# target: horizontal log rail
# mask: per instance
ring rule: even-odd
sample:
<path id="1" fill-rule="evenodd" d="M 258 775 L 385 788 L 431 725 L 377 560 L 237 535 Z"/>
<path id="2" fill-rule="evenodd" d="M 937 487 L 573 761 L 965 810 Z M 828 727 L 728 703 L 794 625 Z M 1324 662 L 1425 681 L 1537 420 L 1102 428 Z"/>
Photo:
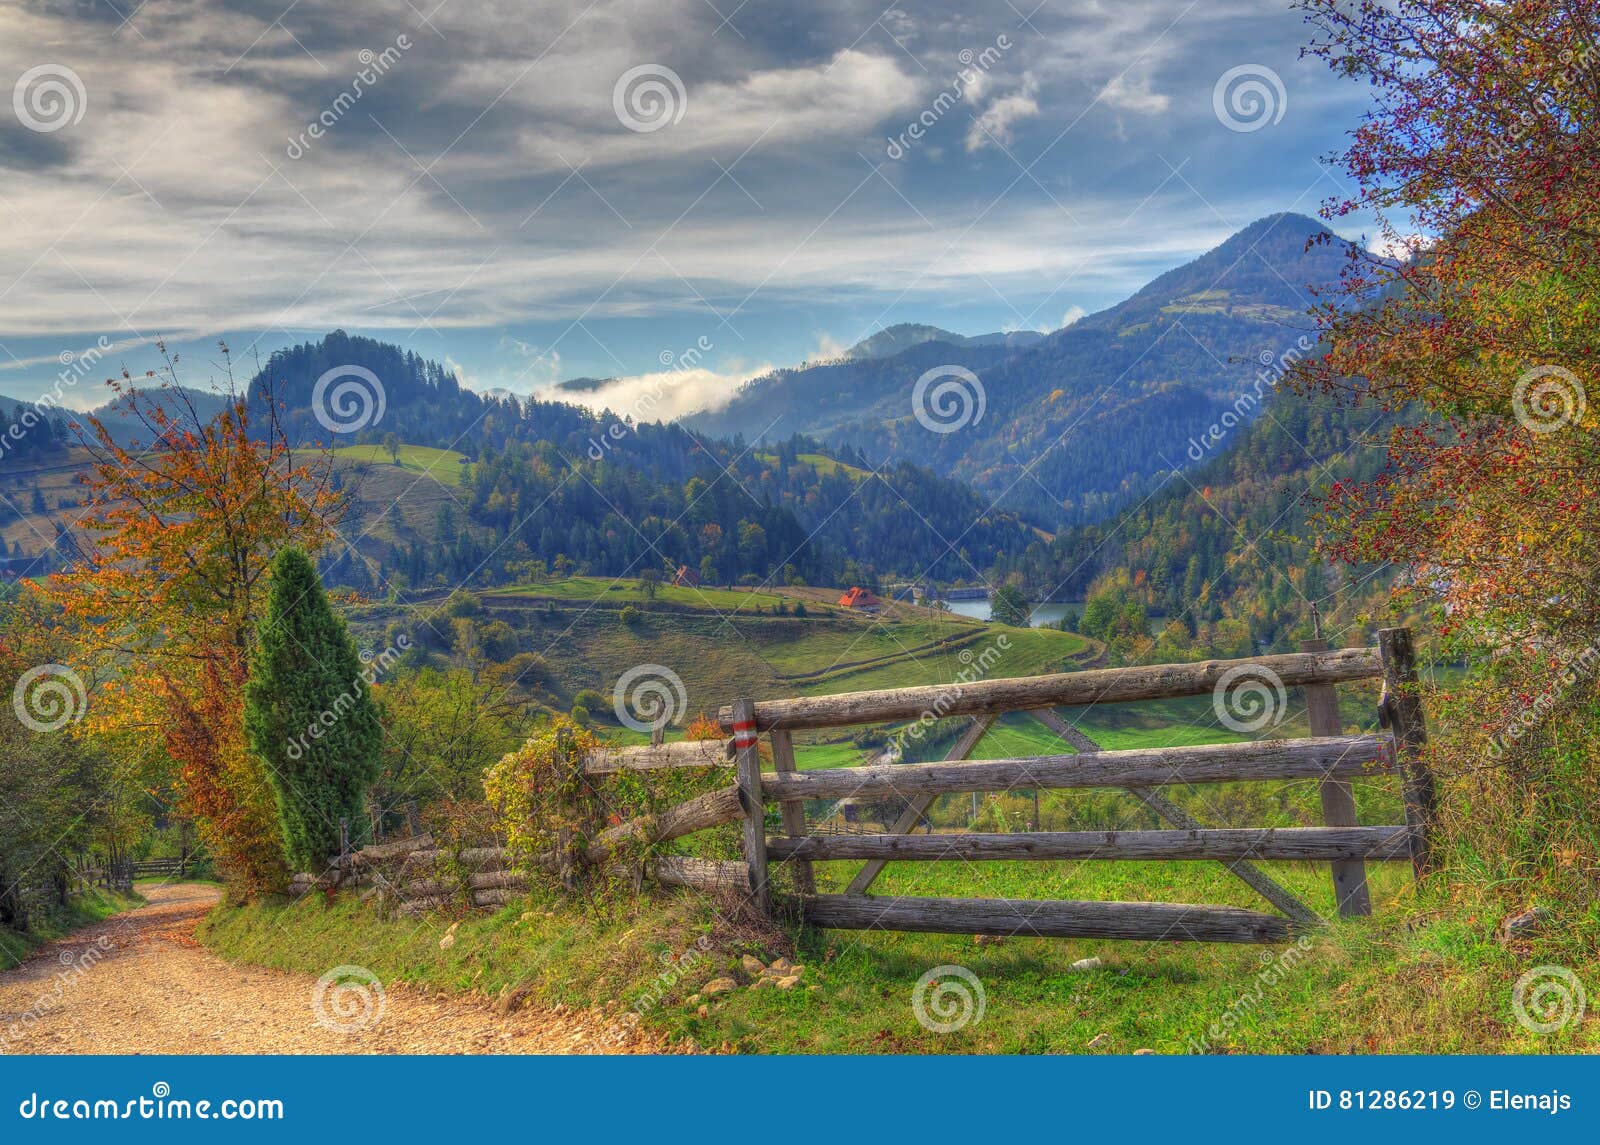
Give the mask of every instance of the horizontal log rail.
<path id="1" fill-rule="evenodd" d="M 736 785 L 715 790 L 656 814 L 648 814 L 607 829 L 596 836 L 587 848 L 586 857 L 589 862 L 598 863 L 610 859 L 615 852 L 630 842 L 647 845 L 664 842 L 704 829 L 736 821 L 746 817 L 747 811 Z"/>
<path id="2" fill-rule="evenodd" d="M 772 837 L 767 842 L 771 860 L 807 860 L 963 861 L 1088 859 L 1101 860 L 1221 860 L 1240 859 L 1329 861 L 1350 859 L 1410 861 L 1410 834 L 1404 825 L 1345 828 L 1278 828 L 1084 831 L 995 834 L 970 833 L 921 835 L 876 834 L 797 838 Z"/>
<path id="3" fill-rule="evenodd" d="M 1281 942 L 1291 936 L 1291 922 L 1280 916 L 1227 906 L 1089 901 L 883 897 L 821 894 L 799 900 L 800 913 L 808 924 L 825 928 L 1038 937 L 1140 939 L 1152 941 L 1204 941 L 1242 943 Z"/>
<path id="4" fill-rule="evenodd" d="M 709 892 L 728 891 L 748 895 L 752 889 L 747 868 L 744 863 L 732 860 L 714 860 L 687 856 L 665 855 L 644 861 L 643 871 L 661 885 L 682 887 Z M 631 873 L 631 868 L 624 864 L 614 864 L 607 868 L 609 873 L 620 876 Z"/>
<path id="5" fill-rule="evenodd" d="M 584 772 L 593 775 L 672 768 L 719 767 L 733 768 L 730 741 L 708 741 L 682 741 L 657 745 L 601 746 L 587 752 L 584 759 Z"/>
<path id="6" fill-rule="evenodd" d="M 1027 677 L 762 701 L 754 704 L 757 730 L 822 728 L 918 719 L 925 713 L 948 717 L 1182 697 L 1211 693 L 1230 671 L 1271 673 L 1286 687 L 1381 677 L 1384 671 L 1380 653 L 1376 648 L 1351 648 L 1320 652 L 1305 652 L 1187 664 L 1113 668 Z M 722 727 L 732 730 L 731 705 L 718 710 Z"/>
<path id="7" fill-rule="evenodd" d="M 1104 787 L 1141 787 L 1210 782 L 1359 776 L 1391 768 L 1394 748 L 1388 735 L 1357 735 L 1186 747 L 1108 751 L 974 762 L 885 765 L 762 775 L 762 793 L 769 800 L 905 797 L 961 792 Z"/>

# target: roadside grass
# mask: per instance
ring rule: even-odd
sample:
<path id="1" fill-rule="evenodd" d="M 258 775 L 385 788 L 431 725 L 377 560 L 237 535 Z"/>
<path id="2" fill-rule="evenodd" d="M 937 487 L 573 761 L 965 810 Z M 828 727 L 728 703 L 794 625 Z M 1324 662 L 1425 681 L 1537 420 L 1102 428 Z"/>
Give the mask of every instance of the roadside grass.
<path id="1" fill-rule="evenodd" d="M 93 888 L 81 894 L 74 896 L 68 906 L 45 914 L 33 928 L 24 933 L 0 927 L 0 972 L 18 966 L 35 949 L 79 929 L 143 904 L 145 900 L 136 893 L 130 896 L 100 888 Z"/>
<path id="2" fill-rule="evenodd" d="M 202 940 L 225 958 L 318 975 L 343 963 L 364 965 L 383 980 L 541 1005 L 600 1006 L 622 1021 L 632 1011 L 661 1032 L 703 1048 L 758 1053 L 1244 1053 L 1600 1052 L 1600 1024 L 1593 1017 L 1542 1036 L 1517 1023 L 1512 1000 L 1514 982 L 1532 966 L 1565 965 L 1590 984 L 1600 980 L 1592 934 L 1600 919 L 1596 909 L 1527 944 L 1508 948 L 1494 940 L 1498 909 L 1440 886 L 1416 887 L 1402 864 L 1370 866 L 1374 917 L 1337 923 L 1296 943 L 1272 947 L 1017 938 L 982 946 L 963 936 L 783 929 L 762 940 L 722 919 L 718 904 L 693 894 L 620 894 L 589 910 L 538 894 L 491 915 L 464 916 L 448 949 L 439 945 L 453 918 L 391 919 L 351 899 L 218 908 L 202 926 Z M 874 891 L 976 894 L 1070 892 L 1073 897 L 1243 902 L 1250 893 L 1214 864 L 1089 864 L 1042 881 L 1036 864 L 989 863 L 978 874 L 960 864 L 929 864 L 914 874 L 893 863 Z M 983 1015 L 946 1034 L 921 1026 L 911 1004 L 919 977 L 937 967 L 962 966 L 982 983 Z M 768 959 L 782 953 L 806 967 L 797 990 L 739 989 L 708 1001 L 704 1016 L 688 1000 L 710 979 L 729 974 L 746 983 L 737 958 L 746 952 Z M 1324 912 L 1332 906 L 1327 871 L 1308 864 L 1272 864 L 1272 870 Z M 705 935 L 712 951 L 672 968 Z M 1102 958 L 1097 969 L 1073 971 L 1074 960 Z M 937 1016 L 937 987 L 924 1008 Z"/>
<path id="3" fill-rule="evenodd" d="M 612 892 L 582 906 L 539 893 L 492 915 L 464 915 L 451 945 L 439 946 L 453 916 L 400 920 L 348 898 L 218 908 L 202 928 L 205 941 L 226 957 L 319 975 L 346 962 L 367 966 L 384 980 L 549 1005 L 603 1006 L 703 1047 L 757 1052 L 1114 1053 L 1578 1052 L 1600 1052 L 1600 1024 L 1593 1017 L 1542 1036 L 1516 1021 L 1511 997 L 1518 977 L 1539 966 L 1565 967 L 1600 989 L 1600 904 L 1565 899 L 1546 931 L 1507 946 L 1495 937 L 1506 913 L 1560 900 L 1538 871 L 1518 871 L 1514 885 L 1474 874 L 1462 859 L 1459 876 L 1414 884 L 1406 864 L 1370 864 L 1373 918 L 1336 922 L 1297 945 L 1272 947 L 1019 939 L 984 945 L 962 936 L 767 929 L 728 923 L 712 900 L 692 894 Z M 701 615 L 648 613 L 626 626 L 612 610 L 545 617 L 531 609 L 525 630 L 570 686 L 610 690 L 621 673 L 638 664 L 665 664 L 685 679 L 691 715 L 744 695 L 764 697 L 951 682 L 966 667 L 955 639 L 1006 634 L 1012 646 L 988 675 L 1027 675 L 1091 661 L 1099 649 L 1071 633 L 989 627 L 956 617 L 899 612 L 859 624 L 840 615 L 814 624 L 740 612 L 737 632 L 709 609 Z M 891 864 L 872 890 L 878 894 L 1211 903 L 1268 909 L 1219 863 L 973 863 Z M 1238 741 L 1207 695 L 1060 712 L 1108 750 Z M 1169 795 L 1212 826 L 1310 825 L 1323 821 L 1315 781 L 1167 788 Z M 920 974 L 950 964 L 968 969 L 984 984 L 984 1017 L 946 1035 L 919 1024 L 910 1003 Z M 1154 826 L 1154 819 L 1122 792 L 1043 792 L 1039 807 L 1045 829 Z M 742 989 L 709 1001 L 704 1015 L 686 1001 L 710 978 L 733 972 L 743 953 L 792 956 L 806 966 L 800 990 Z M 1059 754 L 1064 746 L 1046 729 L 1021 713 L 1001 717 L 976 753 L 978 758 Z M 1267 870 L 1327 918 L 1335 913 L 1327 865 L 1266 862 Z M 847 766 L 866 761 L 845 730 L 799 736 L 802 768 Z M 980 796 L 978 830 L 1007 830 L 1033 816 L 1031 792 Z M 1361 823 L 1401 822 L 1397 785 L 1389 778 L 1355 783 Z M 574 600 L 632 598 L 638 586 L 577 577 L 485 595 L 525 595 L 559 587 Z M 1344 730 L 1372 729 L 1375 722 L 1375 685 L 1340 686 Z M 1302 695 L 1291 688 L 1284 717 L 1266 731 L 1284 737 L 1309 735 Z M 970 797 L 957 794 L 934 805 L 935 830 L 964 826 L 971 816 Z M 710 935 L 716 951 L 680 977 L 663 968 Z M 830 863 L 816 867 L 822 888 L 840 890 L 856 864 Z M 644 735 L 605 725 L 607 738 L 642 743 Z M 1080 973 L 1071 964 L 1093 955 L 1105 965 Z"/>
<path id="4" fill-rule="evenodd" d="M 462 483 L 465 455 L 457 451 L 413 445 L 400 445 L 397 460 L 392 459 L 388 451 L 380 444 L 342 446 L 332 451 L 335 459 L 356 463 L 387 466 L 431 477 L 443 484 L 457 486 Z"/>

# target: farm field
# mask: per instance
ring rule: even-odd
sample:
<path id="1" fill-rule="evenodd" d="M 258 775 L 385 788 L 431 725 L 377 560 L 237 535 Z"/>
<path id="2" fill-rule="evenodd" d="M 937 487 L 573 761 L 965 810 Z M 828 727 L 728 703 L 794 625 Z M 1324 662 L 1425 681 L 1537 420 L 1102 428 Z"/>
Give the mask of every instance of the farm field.
<path id="1" fill-rule="evenodd" d="M 485 599 L 521 598 L 585 602 L 604 602 L 617 605 L 645 605 L 651 602 L 637 578 L 573 577 L 555 578 L 528 584 L 501 586 L 483 592 Z M 796 599 L 773 592 L 749 591 L 734 588 L 702 587 L 691 588 L 662 583 L 656 586 L 655 600 L 702 609 L 708 612 L 738 613 L 759 608 L 770 611 L 782 602 L 791 607 Z M 818 607 L 812 599 L 806 599 L 807 609 Z M 830 606 L 823 606 L 830 611 L 838 611 Z"/>
<path id="2" fill-rule="evenodd" d="M 466 456 L 458 451 L 406 444 L 399 446 L 398 459 L 392 459 L 388 450 L 378 444 L 342 446 L 332 451 L 336 460 L 368 466 L 386 466 L 422 476 L 428 476 L 446 485 L 461 486 Z"/>
<path id="3" fill-rule="evenodd" d="M 479 592 L 488 615 L 514 628 L 520 650 L 538 654 L 550 668 L 556 694 L 567 702 L 581 689 L 596 689 L 609 698 L 618 679 L 638 665 L 661 665 L 683 681 L 688 707 L 667 738 L 674 738 L 696 713 L 710 712 L 740 695 L 769 698 L 945 683 L 976 676 L 975 664 L 989 664 L 987 676 L 1010 677 L 1073 669 L 1095 661 L 1100 646 L 1084 637 L 1050 629 L 1007 628 L 920 609 L 892 610 L 876 617 L 851 614 L 815 599 L 829 590 L 785 588 L 765 592 L 659 587 L 655 602 L 646 599 L 637 580 L 573 577 Z M 406 605 L 370 605 L 356 610 L 352 622 L 371 641 L 394 619 L 436 617 L 439 600 Z M 840 762 L 854 761 L 855 751 L 838 746 L 839 735 L 803 736 L 803 751 L 819 750 Z M 597 730 L 617 742 L 640 742 L 644 736 L 603 720 Z M 636 610 L 631 623 L 624 623 L 619 610 L 631 604 Z M 808 616 L 793 617 L 792 608 L 804 601 Z M 791 612 L 783 617 L 774 612 L 780 602 Z"/>

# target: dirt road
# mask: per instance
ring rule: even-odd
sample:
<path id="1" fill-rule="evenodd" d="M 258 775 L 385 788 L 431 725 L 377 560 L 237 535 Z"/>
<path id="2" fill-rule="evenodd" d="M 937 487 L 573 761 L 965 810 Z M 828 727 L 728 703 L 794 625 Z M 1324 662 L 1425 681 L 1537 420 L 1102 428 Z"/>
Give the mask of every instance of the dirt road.
<path id="1" fill-rule="evenodd" d="M 21 966 L 0 975 L 0 1053 L 215 1054 L 290 1053 L 554 1053 L 659 1052 L 662 1047 L 636 1042 L 619 1051 L 604 1037 L 611 1023 L 602 1014 L 522 1010 L 503 1016 L 482 999 L 437 996 L 402 987 L 350 981 L 321 988 L 311 976 L 231 965 L 203 949 L 194 938 L 195 925 L 217 900 L 217 889 L 197 883 L 141 887 L 150 904 L 76 933 L 45 948 Z"/>

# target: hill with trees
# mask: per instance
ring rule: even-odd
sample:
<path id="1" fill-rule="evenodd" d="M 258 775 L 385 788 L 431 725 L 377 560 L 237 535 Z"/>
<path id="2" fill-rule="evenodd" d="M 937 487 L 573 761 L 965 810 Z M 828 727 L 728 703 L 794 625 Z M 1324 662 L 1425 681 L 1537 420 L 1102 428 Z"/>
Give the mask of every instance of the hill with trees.
<path id="1" fill-rule="evenodd" d="M 686 419 L 687 425 L 712 435 L 757 434 L 776 420 L 775 434 L 808 433 L 831 445 L 849 445 L 870 459 L 907 458 L 959 479 L 1052 527 L 1102 519 L 1144 494 L 1165 472 L 1192 465 L 1191 441 L 1229 412 L 1252 421 L 1284 367 L 1312 352 L 1317 337 L 1306 314 L 1321 291 L 1336 290 L 1354 249 L 1314 220 L 1287 212 L 1257 220 L 1202 257 L 1162 275 L 1125 301 L 1019 349 L 926 341 L 891 357 L 856 359 L 782 371 L 752 380 L 727 407 Z M 916 384 L 931 370 L 955 380 L 954 367 L 977 376 L 960 397 L 951 390 L 945 410 L 936 409 L 937 388 L 916 395 Z"/>

